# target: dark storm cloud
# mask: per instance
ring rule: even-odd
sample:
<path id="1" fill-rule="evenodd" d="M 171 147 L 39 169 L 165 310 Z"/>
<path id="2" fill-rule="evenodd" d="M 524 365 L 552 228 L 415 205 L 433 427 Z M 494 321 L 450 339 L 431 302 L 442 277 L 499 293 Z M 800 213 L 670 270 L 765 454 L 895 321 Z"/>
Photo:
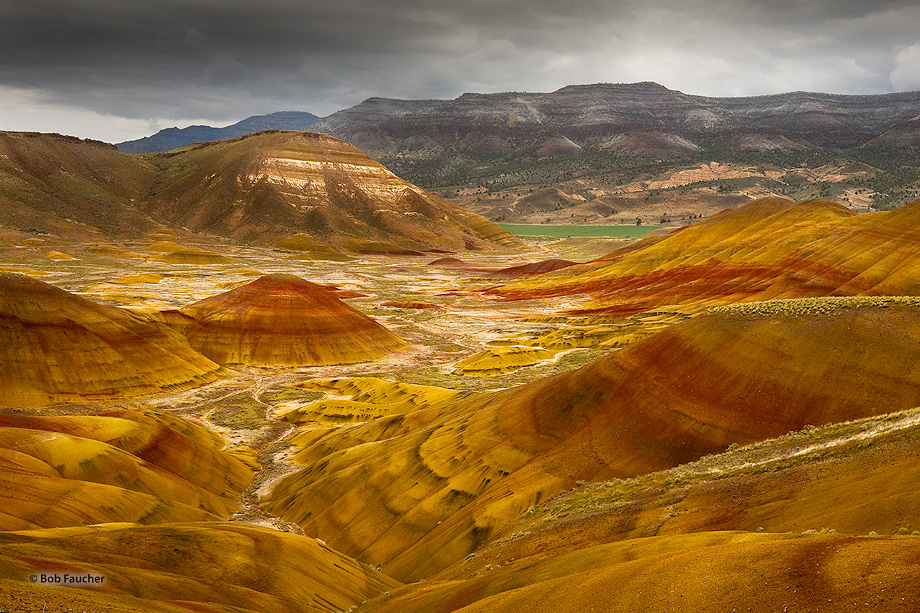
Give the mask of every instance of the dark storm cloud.
<path id="1" fill-rule="evenodd" d="M 38 101 L 130 118 L 192 118 L 232 119 L 279 109 L 302 109 L 324 114 L 374 95 L 406 97 L 453 97 L 465 91 L 551 90 L 570 83 L 651 80 L 694 94 L 741 95 L 803 89 L 856 93 L 920 88 L 920 10 L 914 0 L 776 0 L 768 1 L 690 0 L 568 0 L 452 1 L 288 0 L 0 0 L 0 88 L 31 92 Z"/>

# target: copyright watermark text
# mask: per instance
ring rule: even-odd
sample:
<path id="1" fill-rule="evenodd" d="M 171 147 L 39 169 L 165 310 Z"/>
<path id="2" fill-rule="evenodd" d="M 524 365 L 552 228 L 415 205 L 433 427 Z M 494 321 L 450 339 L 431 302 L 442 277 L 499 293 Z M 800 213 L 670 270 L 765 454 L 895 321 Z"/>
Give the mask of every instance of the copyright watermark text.
<path id="1" fill-rule="evenodd" d="M 61 572 L 40 572 L 29 575 L 29 581 L 36 584 L 78 586 L 97 585 L 102 585 L 105 580 L 105 576 L 101 574 L 92 572 L 79 573 Z"/>

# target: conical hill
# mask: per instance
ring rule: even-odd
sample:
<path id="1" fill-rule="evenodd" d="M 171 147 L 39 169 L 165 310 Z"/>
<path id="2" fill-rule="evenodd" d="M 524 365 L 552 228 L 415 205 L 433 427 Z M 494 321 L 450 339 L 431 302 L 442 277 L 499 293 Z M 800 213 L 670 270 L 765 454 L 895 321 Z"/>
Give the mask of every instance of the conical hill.
<path id="1" fill-rule="evenodd" d="M 770 438 L 807 425 L 836 422 L 920 405 L 920 309 L 893 299 L 876 306 L 871 299 L 816 299 L 772 303 L 768 316 L 738 308 L 698 317 L 668 329 L 583 368 L 522 387 L 457 399 L 435 414 L 430 411 L 372 423 L 346 431 L 316 434 L 297 457 L 306 467 L 280 482 L 266 503 L 268 509 L 302 525 L 338 549 L 372 563 L 383 563 L 394 577 L 413 580 L 457 562 L 535 504 L 581 480 L 592 481 L 643 474 L 684 463 L 730 446 Z"/>
<path id="2" fill-rule="evenodd" d="M 267 366 L 283 366 L 345 364 L 375 360 L 406 347 L 406 342 L 369 317 L 354 309 L 333 295 L 327 288 L 288 274 L 276 274 L 265 276 L 232 290 L 203 300 L 183 308 L 182 312 L 193 320 L 185 329 L 185 334 L 194 348 L 218 363 L 225 364 Z"/>
<path id="3" fill-rule="evenodd" d="M 26 276 L 2 273 L 0 277 L 0 406 L 32 406 L 84 397 L 129 396 L 192 387 L 216 380 L 219 366 L 190 348 L 184 338 L 168 328 L 127 310 L 101 305 L 56 287 Z"/>

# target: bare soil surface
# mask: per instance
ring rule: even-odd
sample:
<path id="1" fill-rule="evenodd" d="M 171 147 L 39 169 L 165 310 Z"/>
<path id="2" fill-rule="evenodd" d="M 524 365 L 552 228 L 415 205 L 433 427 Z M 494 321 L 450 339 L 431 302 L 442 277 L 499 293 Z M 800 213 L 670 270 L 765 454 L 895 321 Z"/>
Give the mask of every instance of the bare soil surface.
<path id="1" fill-rule="evenodd" d="M 504 302 L 487 299 L 471 291 L 498 283 L 476 275 L 478 270 L 494 270 L 555 258 L 586 262 L 630 242 L 622 239 L 598 238 L 529 239 L 525 251 L 451 253 L 469 267 L 445 268 L 430 265 L 445 254 L 435 253 L 418 256 L 362 256 L 347 262 L 291 260 L 295 254 L 282 250 L 211 243 L 193 246 L 229 258 L 229 263 L 201 264 L 172 264 L 163 261 L 149 242 L 117 244 L 85 243 L 57 243 L 54 250 L 72 259 L 48 258 L 48 245 L 40 240 L 0 245 L 0 270 L 27 274 L 100 303 L 146 313 L 177 309 L 272 273 L 289 273 L 329 287 L 333 293 L 409 342 L 411 348 L 376 361 L 358 364 L 293 368 L 231 368 L 215 383 L 185 391 L 132 399 L 132 404 L 168 411 L 204 425 L 226 438 L 230 450 L 261 470 L 242 499 L 232 519 L 299 533 L 300 529 L 255 507 L 257 498 L 291 470 L 291 446 L 287 439 L 299 429 L 280 419 L 279 415 L 324 397 L 322 393 L 294 387 L 307 380 L 366 376 L 473 392 L 510 387 L 583 366 L 612 350 L 609 341 L 621 335 L 627 343 L 643 325 L 651 331 L 662 328 L 661 320 L 621 322 L 565 315 L 581 306 L 578 297 Z M 555 342 L 551 356 L 526 367 L 506 369 L 491 376 L 465 374 L 455 368 L 457 363 L 497 345 L 538 346 Z M 435 305 L 440 308 L 410 308 L 414 304 Z"/>

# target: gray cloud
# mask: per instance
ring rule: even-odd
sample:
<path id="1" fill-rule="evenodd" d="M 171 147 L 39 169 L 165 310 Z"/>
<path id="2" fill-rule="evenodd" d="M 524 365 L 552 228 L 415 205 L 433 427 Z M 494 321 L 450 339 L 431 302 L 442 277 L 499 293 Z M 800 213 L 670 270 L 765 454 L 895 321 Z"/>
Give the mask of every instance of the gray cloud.
<path id="1" fill-rule="evenodd" d="M 138 3 L 121 0 L 0 0 L 0 89 L 31 92 L 35 103 L 155 124 L 169 119 L 202 118 L 220 122 L 281 109 L 303 109 L 323 115 L 373 95 L 401 97 L 453 97 L 467 91 L 549 91 L 570 83 L 655 81 L 690 94 L 749 95 L 802 89 L 843 93 L 881 92 L 920 87 L 916 74 L 920 55 L 920 7 L 912 0 L 770 0 L 569 0 L 445 1 L 401 0 L 147 0 Z M 0 129 L 16 129 L 17 108 L 10 99 L 0 103 Z"/>

